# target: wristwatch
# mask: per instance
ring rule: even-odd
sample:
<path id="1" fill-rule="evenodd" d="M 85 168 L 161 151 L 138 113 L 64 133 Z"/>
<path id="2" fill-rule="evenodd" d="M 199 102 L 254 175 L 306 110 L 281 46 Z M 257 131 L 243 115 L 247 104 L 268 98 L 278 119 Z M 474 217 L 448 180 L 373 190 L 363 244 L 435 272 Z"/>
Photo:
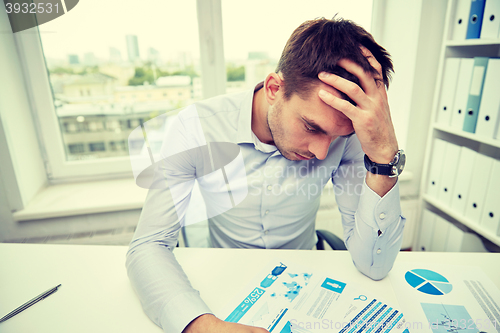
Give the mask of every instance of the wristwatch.
<path id="1" fill-rule="evenodd" d="M 406 158 L 404 151 L 402 149 L 397 152 L 392 161 L 388 164 L 379 164 L 374 162 L 370 160 L 365 153 L 364 160 L 365 166 L 368 171 L 374 174 L 385 175 L 391 177 L 395 177 L 400 176 L 405 166 Z"/>

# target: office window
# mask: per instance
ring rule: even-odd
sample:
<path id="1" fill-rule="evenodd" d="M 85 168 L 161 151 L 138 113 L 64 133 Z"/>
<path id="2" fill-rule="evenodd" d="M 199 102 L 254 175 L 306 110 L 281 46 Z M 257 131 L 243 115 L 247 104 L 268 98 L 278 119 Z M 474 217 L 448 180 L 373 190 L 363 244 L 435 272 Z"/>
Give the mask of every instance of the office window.
<path id="1" fill-rule="evenodd" d="M 301 0 L 281 0 L 277 1 L 255 0 L 250 2 L 226 0 L 221 0 L 223 24 L 224 54 L 226 63 L 227 80 L 226 85 L 227 92 L 234 92 L 252 88 L 257 83 L 263 80 L 267 74 L 275 70 L 282 51 L 292 32 L 304 21 L 320 17 L 331 18 L 336 14 L 341 17 L 352 20 L 370 31 L 372 8 L 372 0 L 317 0 L 305 2 Z"/>
<path id="2" fill-rule="evenodd" d="M 198 20 L 195 0 L 189 0 L 176 3 L 154 0 L 148 1 L 147 6 L 139 6 L 131 1 L 115 0 L 89 0 L 81 1 L 69 13 L 34 29 L 39 31 L 39 42 L 28 36 L 19 37 L 22 41 L 26 67 L 47 64 L 49 89 L 40 89 L 41 82 L 32 82 L 32 90 L 47 91 L 53 106 L 41 105 L 48 102 L 49 98 L 35 96 L 38 112 L 48 112 L 40 115 L 44 136 L 44 144 L 49 156 L 49 163 L 59 165 L 52 168 L 57 174 L 55 178 L 71 175 L 78 176 L 84 173 L 126 172 L 130 167 L 126 142 L 131 131 L 137 126 L 155 116 L 190 104 L 196 100 L 189 94 L 177 97 L 172 101 L 163 90 L 181 84 L 191 91 L 194 78 L 201 77 L 198 30 Z M 98 137 L 106 142 L 117 142 L 114 153 L 95 144 L 96 134 L 107 132 L 105 137 Z M 72 146 L 77 132 L 82 143 L 89 148 L 83 152 Z M 163 79 L 172 77 L 178 78 L 175 84 L 157 84 Z M 122 167 L 116 168 L 117 159 L 106 161 L 110 157 L 122 156 Z M 93 166 L 86 165 L 78 166 L 78 160 L 93 161 Z M 52 126 L 49 117 L 55 118 L 59 128 L 43 128 Z M 35 48 L 42 60 L 33 61 Z M 108 164 L 107 172 L 97 164 L 99 159 L 101 165 Z M 32 77 L 43 77 L 32 72 Z M 75 170 L 67 173 L 63 168 Z M 88 171 L 93 167 L 95 172 Z M 118 16 L 117 8 L 121 8 Z"/>
<path id="3" fill-rule="evenodd" d="M 65 15 L 33 29 L 33 33 L 15 35 L 38 117 L 50 172 L 49 179 L 58 179 L 114 173 L 130 174 L 127 146 L 128 136 L 138 123 L 129 121 L 141 119 L 145 122 L 158 115 L 184 106 L 201 99 L 225 91 L 219 83 L 210 87 L 211 82 L 220 82 L 224 79 L 223 68 L 226 67 L 226 93 L 248 89 L 275 69 L 276 62 L 289 35 L 302 21 L 320 16 L 331 17 L 337 13 L 370 28 L 372 0 L 356 0 L 345 2 L 334 0 L 318 0 L 305 4 L 300 1 L 270 1 L 259 0 L 248 2 L 223 0 L 185 1 L 174 3 L 157 0 L 150 0 L 147 6 L 138 6 L 130 1 L 116 0 L 101 1 L 89 0 L 81 2 Z M 68 147 L 78 139 L 87 147 L 90 142 L 117 142 L 117 151 L 87 151 L 73 155 Z M 207 52 L 200 53 L 200 40 L 197 26 L 203 27 L 204 37 L 201 41 Z M 201 63 L 211 76 L 204 84 L 201 75 Z M 120 126 L 108 126 L 108 119 L 117 120 Z M 217 30 L 217 20 L 223 20 L 223 31 Z M 224 44 L 224 54 L 218 51 L 217 46 Z M 100 125 L 91 123 L 101 116 Z M 127 8 L 117 15 L 116 8 Z M 222 14 L 215 10 L 220 2 Z"/>

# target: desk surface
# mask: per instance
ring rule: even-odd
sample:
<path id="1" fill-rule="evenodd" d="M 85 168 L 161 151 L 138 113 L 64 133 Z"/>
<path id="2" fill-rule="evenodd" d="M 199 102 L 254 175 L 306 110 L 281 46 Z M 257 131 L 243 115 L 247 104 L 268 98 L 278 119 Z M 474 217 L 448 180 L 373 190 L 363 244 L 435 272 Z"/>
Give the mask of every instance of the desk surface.
<path id="1" fill-rule="evenodd" d="M 129 282 L 124 264 L 127 247 L 119 246 L 42 245 L 30 244 L 0 244 L 0 317 L 42 292 L 61 283 L 61 287 L 58 292 L 5 322 L 0 324 L 0 331 L 4 333 L 37 332 L 63 333 L 129 332 L 162 332 L 143 312 L 141 306 Z M 174 252 L 192 283 L 215 313 L 226 305 L 261 269 L 261 265 L 275 258 L 286 261 L 291 261 L 327 272 L 334 277 L 374 290 L 388 301 L 398 304 L 389 277 L 379 281 L 373 281 L 358 272 L 353 265 L 349 253 L 344 251 L 255 250 L 178 248 Z M 408 262 L 431 263 L 445 263 L 455 265 L 479 266 L 500 289 L 500 254 L 486 253 L 450 253 L 400 252 L 395 264 Z"/>

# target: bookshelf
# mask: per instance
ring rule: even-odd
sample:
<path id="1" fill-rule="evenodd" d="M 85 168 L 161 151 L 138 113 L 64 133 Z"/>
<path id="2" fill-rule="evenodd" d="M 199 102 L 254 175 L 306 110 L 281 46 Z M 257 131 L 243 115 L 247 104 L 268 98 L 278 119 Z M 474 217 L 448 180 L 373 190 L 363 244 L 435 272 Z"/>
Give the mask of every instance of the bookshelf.
<path id="1" fill-rule="evenodd" d="M 438 121 L 443 91 L 446 64 L 448 58 L 500 57 L 500 38 L 494 39 L 473 39 L 453 40 L 453 29 L 459 0 L 449 0 L 446 14 L 443 40 L 441 48 L 438 69 L 438 73 L 428 134 L 420 190 L 418 226 L 413 245 L 413 249 L 420 250 L 419 246 L 425 210 L 429 210 L 463 230 L 474 233 L 500 247 L 500 234 L 484 227 L 480 220 L 470 218 L 465 214 L 454 209 L 451 204 L 439 200 L 436 195 L 431 195 L 429 190 L 431 175 L 434 169 L 433 158 L 433 153 L 437 148 L 435 143 L 437 138 L 457 146 L 465 147 L 475 152 L 489 157 L 497 161 L 500 160 L 500 139 L 496 139 L 475 133 L 470 133 Z M 445 164 L 449 162 L 443 159 L 444 168 L 442 172 L 446 172 L 457 166 Z M 500 196 L 497 202 L 500 206 Z"/>

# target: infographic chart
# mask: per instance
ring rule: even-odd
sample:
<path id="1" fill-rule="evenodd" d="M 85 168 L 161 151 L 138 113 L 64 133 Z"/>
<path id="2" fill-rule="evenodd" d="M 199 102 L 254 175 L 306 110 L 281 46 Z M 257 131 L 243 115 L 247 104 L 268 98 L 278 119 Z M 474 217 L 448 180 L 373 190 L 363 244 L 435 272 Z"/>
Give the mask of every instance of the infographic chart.
<path id="1" fill-rule="evenodd" d="M 438 273 L 430 270 L 424 269 L 414 269 L 406 272 L 405 277 L 406 282 L 414 288 L 423 293 L 433 295 L 442 295 L 450 293 L 454 287 L 452 285 L 445 277 Z"/>

